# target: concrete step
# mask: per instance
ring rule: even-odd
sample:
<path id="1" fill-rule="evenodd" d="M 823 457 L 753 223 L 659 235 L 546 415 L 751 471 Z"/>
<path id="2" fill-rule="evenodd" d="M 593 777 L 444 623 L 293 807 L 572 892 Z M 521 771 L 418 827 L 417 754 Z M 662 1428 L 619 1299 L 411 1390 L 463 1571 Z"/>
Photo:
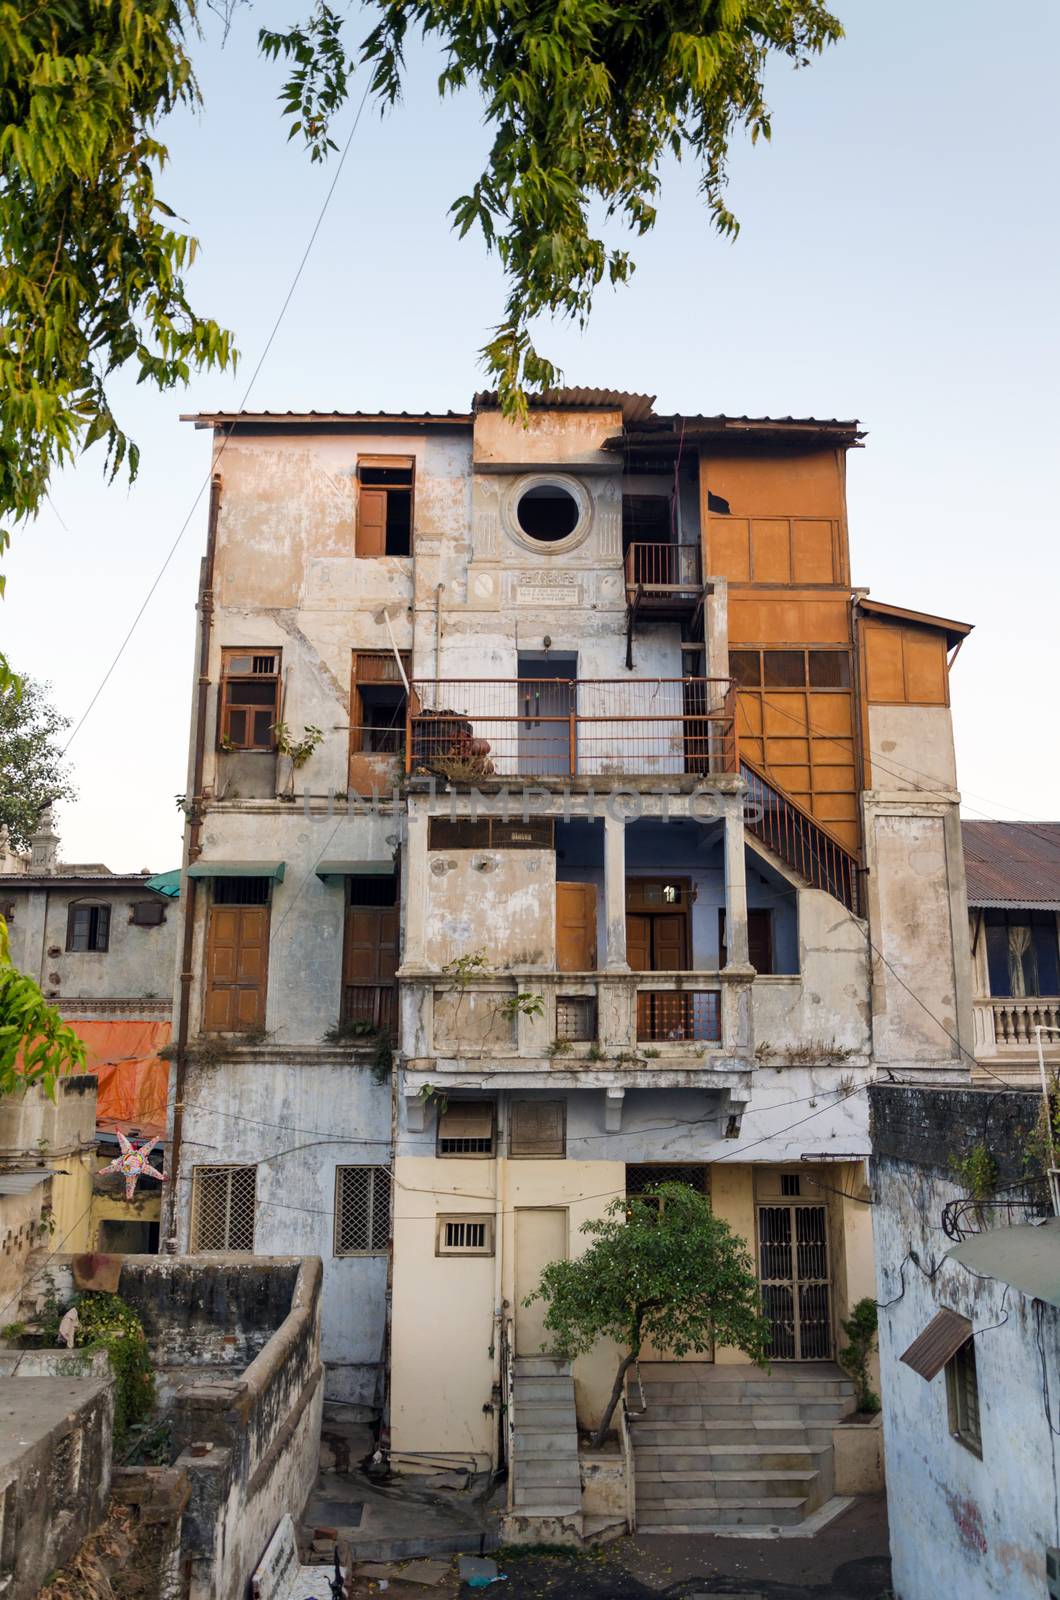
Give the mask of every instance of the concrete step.
<path id="1" fill-rule="evenodd" d="M 718 1501 L 731 1500 L 739 1501 L 796 1497 L 810 1501 L 816 1494 L 818 1474 L 813 1471 L 780 1471 L 765 1473 L 723 1472 L 700 1472 L 689 1474 L 638 1474 L 636 1484 L 637 1505 L 644 1506 L 662 1502 L 669 1508 L 680 1507 L 688 1503 L 697 1503 L 705 1496 Z"/>
<path id="2" fill-rule="evenodd" d="M 826 1451 L 793 1446 L 721 1447 L 685 1453 L 673 1452 L 637 1451 L 635 1459 L 636 1473 L 671 1475 L 675 1476 L 702 1471 L 729 1471 L 746 1472 L 795 1470 L 817 1468 Z"/>
<path id="3" fill-rule="evenodd" d="M 533 1357 L 516 1357 L 514 1361 L 514 1371 L 516 1378 L 527 1376 L 551 1376 L 570 1375 L 571 1363 L 568 1359 L 545 1356 L 535 1356 Z"/>
<path id="4" fill-rule="evenodd" d="M 797 1497 L 736 1499 L 727 1500 L 705 1497 L 696 1501 L 684 1501 L 677 1505 L 654 1504 L 642 1515 L 638 1508 L 637 1533 L 672 1533 L 677 1529 L 694 1532 L 717 1526 L 792 1526 L 803 1520 L 806 1510 L 806 1500 Z"/>
<path id="5" fill-rule="evenodd" d="M 635 1400 L 642 1391 L 646 1400 L 662 1401 L 677 1400 L 682 1402 L 712 1399 L 724 1400 L 752 1395 L 756 1397 L 785 1395 L 802 1396 L 854 1396 L 853 1382 L 843 1377 L 772 1377 L 760 1375 L 754 1378 L 647 1381 L 641 1385 L 631 1384 L 630 1389 Z"/>
<path id="6" fill-rule="evenodd" d="M 535 1431 L 517 1427 L 515 1433 L 514 1447 L 517 1460 L 528 1459 L 577 1460 L 578 1452 L 577 1435 L 573 1428 L 560 1433 L 551 1427 L 544 1427 Z"/>
<path id="7" fill-rule="evenodd" d="M 572 1377 L 552 1376 L 554 1377 L 538 1377 L 516 1378 L 514 1393 L 516 1405 L 524 1404 L 528 1401 L 543 1402 L 563 1402 L 574 1403 L 574 1386 Z"/>
<path id="8" fill-rule="evenodd" d="M 824 1397 L 795 1400 L 785 1396 L 782 1401 L 771 1403 L 753 1399 L 740 1403 L 710 1402 L 683 1404 L 666 1402 L 650 1404 L 641 1417 L 632 1419 L 635 1428 L 645 1422 L 704 1422 L 712 1420 L 738 1420 L 743 1415 L 751 1421 L 768 1416 L 797 1421 L 809 1416 L 839 1418 L 847 1414 L 849 1407 L 843 1397 Z"/>
<path id="9" fill-rule="evenodd" d="M 574 1512 L 580 1513 L 581 1507 L 580 1486 L 576 1493 L 568 1493 L 554 1485 L 520 1485 L 517 1480 L 514 1496 L 515 1509 L 532 1508 L 536 1515 L 568 1515 Z"/>
<path id="10" fill-rule="evenodd" d="M 774 1420 L 768 1421 L 748 1419 L 731 1421 L 709 1420 L 699 1424 L 700 1444 L 705 1450 L 721 1445 L 737 1445 L 751 1447 L 762 1445 L 788 1445 L 818 1449 L 828 1447 L 832 1441 L 832 1425 L 828 1423 L 804 1423 L 799 1420 Z M 647 1420 L 641 1427 L 651 1426 Z"/>
<path id="11" fill-rule="evenodd" d="M 515 1486 L 541 1483 L 580 1487 L 580 1466 L 576 1456 L 571 1458 L 539 1457 L 517 1455 L 515 1466 Z"/>
<path id="12" fill-rule="evenodd" d="M 576 1426 L 573 1401 L 567 1404 L 552 1402 L 524 1401 L 517 1393 L 514 1399 L 514 1411 L 516 1422 L 518 1428 L 548 1425 L 554 1428 L 572 1428 Z"/>

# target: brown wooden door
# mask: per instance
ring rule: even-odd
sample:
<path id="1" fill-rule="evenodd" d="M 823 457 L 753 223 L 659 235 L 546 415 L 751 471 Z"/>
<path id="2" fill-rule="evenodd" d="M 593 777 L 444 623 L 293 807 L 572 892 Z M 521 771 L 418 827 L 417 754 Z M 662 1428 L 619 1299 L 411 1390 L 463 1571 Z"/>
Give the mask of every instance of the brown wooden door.
<path id="1" fill-rule="evenodd" d="M 773 912 L 764 908 L 750 908 L 747 914 L 749 958 L 750 963 L 759 974 L 773 974 Z M 719 911 L 719 965 L 724 968 L 728 960 L 725 926 L 725 911 L 723 907 Z"/>
<path id="2" fill-rule="evenodd" d="M 626 924 L 627 961 L 632 971 L 652 971 L 651 958 L 652 949 L 651 926 L 651 918 L 648 914 L 627 913 Z"/>
<path id="3" fill-rule="evenodd" d="M 399 956 L 399 913 L 397 908 L 378 908 L 349 906 L 346 911 L 343 965 L 342 1017 L 344 1021 L 365 1021 L 378 1028 L 393 1029 L 395 1022 L 395 978 Z"/>
<path id="4" fill-rule="evenodd" d="M 385 489 L 368 488 L 362 486 L 359 491 L 358 502 L 356 540 L 356 553 L 358 557 L 384 556 L 386 543 L 387 493 Z"/>
<path id="5" fill-rule="evenodd" d="M 211 906 L 207 942 L 205 1016 L 205 1031 L 256 1031 L 264 1028 L 267 979 L 269 916 L 268 906 L 222 906 Z"/>
<path id="6" fill-rule="evenodd" d="M 556 882 L 556 963 L 558 971 L 595 971 L 597 964 L 597 890 L 594 884 Z"/>

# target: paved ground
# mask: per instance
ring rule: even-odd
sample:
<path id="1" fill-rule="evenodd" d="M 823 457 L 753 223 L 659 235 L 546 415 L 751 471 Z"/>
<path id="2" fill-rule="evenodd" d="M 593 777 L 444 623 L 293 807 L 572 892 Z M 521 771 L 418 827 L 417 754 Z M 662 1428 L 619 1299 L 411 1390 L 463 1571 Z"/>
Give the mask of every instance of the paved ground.
<path id="1" fill-rule="evenodd" d="M 692 1600 L 715 1595 L 745 1600 L 883 1600 L 890 1595 L 886 1513 L 883 1495 L 857 1499 L 851 1508 L 812 1540 L 738 1540 L 699 1536 L 652 1536 L 621 1540 L 589 1552 L 503 1551 L 498 1559 L 505 1580 L 480 1591 L 460 1587 L 454 1566 L 440 1583 L 429 1586 L 402 1582 L 399 1566 L 386 1572 L 386 1600 L 447 1600 L 459 1594 L 461 1600 L 481 1595 L 494 1600 Z M 383 1595 L 378 1577 L 357 1579 L 353 1591 L 354 1600 Z"/>

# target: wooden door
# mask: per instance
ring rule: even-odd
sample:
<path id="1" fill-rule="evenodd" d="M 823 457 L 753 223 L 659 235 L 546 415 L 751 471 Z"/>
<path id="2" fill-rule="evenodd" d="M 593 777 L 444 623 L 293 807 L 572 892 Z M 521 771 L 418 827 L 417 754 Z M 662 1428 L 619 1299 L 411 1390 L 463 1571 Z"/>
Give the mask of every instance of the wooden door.
<path id="1" fill-rule="evenodd" d="M 211 906 L 208 929 L 206 966 L 205 1032 L 253 1032 L 264 1028 L 267 979 L 269 910 L 267 906 L 220 906 Z"/>
<path id="2" fill-rule="evenodd" d="M 566 1259 L 568 1254 L 568 1214 L 566 1208 L 516 1208 L 515 1213 L 515 1353 L 519 1356 L 535 1356 L 550 1348 L 551 1337 L 543 1326 L 546 1309 L 544 1301 L 536 1300 L 527 1308 L 522 1302 L 539 1286 L 542 1269 L 552 1261 Z"/>
<path id="3" fill-rule="evenodd" d="M 627 960 L 631 970 L 641 972 L 652 971 L 651 960 L 652 944 L 650 915 L 637 913 L 626 913 L 626 934 Z"/>
<path id="4" fill-rule="evenodd" d="M 342 1020 L 367 1022 L 378 1028 L 391 1029 L 395 1023 L 395 980 L 399 957 L 399 913 L 397 907 L 389 908 L 348 906 L 346 911 L 343 958 Z"/>
<path id="5" fill-rule="evenodd" d="M 652 915 L 652 971 L 682 971 L 687 969 L 687 919 L 684 912 Z"/>
<path id="6" fill-rule="evenodd" d="M 387 494 L 385 489 L 363 487 L 359 489 L 358 499 L 356 541 L 356 556 L 361 557 L 374 557 L 384 555 L 386 546 Z"/>
<path id="7" fill-rule="evenodd" d="M 773 912 L 765 908 L 750 908 L 747 914 L 749 959 L 758 974 L 772 974 L 774 970 L 773 959 Z M 725 927 L 725 908 L 720 908 L 719 913 L 719 966 L 724 967 L 728 961 Z"/>
<path id="8" fill-rule="evenodd" d="M 567 972 L 595 972 L 597 965 L 597 890 L 595 884 L 556 882 L 556 970 Z"/>

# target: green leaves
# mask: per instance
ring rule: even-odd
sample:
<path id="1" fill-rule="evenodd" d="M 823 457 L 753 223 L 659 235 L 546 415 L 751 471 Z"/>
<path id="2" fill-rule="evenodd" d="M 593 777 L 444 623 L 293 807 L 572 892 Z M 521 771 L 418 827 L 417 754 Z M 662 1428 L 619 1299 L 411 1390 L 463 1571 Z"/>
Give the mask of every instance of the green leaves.
<path id="1" fill-rule="evenodd" d="M 38 1082 L 50 1098 L 54 1098 L 56 1080 L 61 1074 L 82 1069 L 85 1063 L 85 1046 L 55 1008 L 49 1005 L 35 982 L 15 969 L 10 962 L 7 927 L 0 916 L 0 1098 Z"/>
<path id="2" fill-rule="evenodd" d="M 105 444 L 107 472 L 135 474 L 139 457 L 108 402 L 107 378 L 130 361 L 139 368 L 139 378 L 165 389 L 187 381 L 192 366 L 227 366 L 236 357 L 230 334 L 191 310 L 181 276 L 194 257 L 195 241 L 169 225 L 175 215 L 155 194 L 155 181 L 168 153 L 152 134 L 158 120 L 180 103 L 197 104 L 199 95 L 183 40 L 194 6 L 174 0 L 59 0 L 46 6 L 24 7 L 0 0 L 0 479 L 0 508 L 17 520 L 32 517 L 41 506 L 52 470 L 95 442 Z"/>
<path id="3" fill-rule="evenodd" d="M 47 687 L 28 677 L 19 681 L 4 661 L 8 682 L 0 681 L 0 829 L 6 830 L 11 848 L 22 853 L 27 850 L 44 808 L 55 801 L 75 798 L 75 792 L 62 759 L 60 747 L 62 734 L 69 724 L 48 699 Z"/>
<path id="4" fill-rule="evenodd" d="M 342 25 L 327 5 L 317 3 L 308 24 L 285 35 L 261 33 L 262 48 L 297 62 L 280 99 L 316 160 L 330 144 L 326 130 L 343 101 L 356 56 L 372 68 L 371 90 L 385 107 L 401 97 L 406 37 L 411 27 L 442 49 L 447 61 L 437 84 L 442 95 L 470 85 L 480 93 L 494 138 L 486 170 L 450 210 L 460 236 L 476 227 L 499 256 L 509 285 L 504 315 L 482 353 L 507 413 L 525 414 L 527 390 L 550 386 L 560 375 L 533 343 L 529 326 L 544 313 L 586 322 L 598 286 L 627 282 L 635 266 L 627 251 L 593 235 L 589 207 L 602 204 L 604 217 L 642 236 L 654 226 L 664 157 L 688 155 L 700 164 L 701 192 L 715 228 L 734 237 L 739 223 L 723 201 L 730 140 L 740 127 L 754 140 L 771 135 L 762 79 L 770 55 L 781 54 L 800 67 L 843 34 L 839 22 L 816 0 L 474 0 L 369 0 L 380 20 L 348 57 L 341 41 Z"/>

